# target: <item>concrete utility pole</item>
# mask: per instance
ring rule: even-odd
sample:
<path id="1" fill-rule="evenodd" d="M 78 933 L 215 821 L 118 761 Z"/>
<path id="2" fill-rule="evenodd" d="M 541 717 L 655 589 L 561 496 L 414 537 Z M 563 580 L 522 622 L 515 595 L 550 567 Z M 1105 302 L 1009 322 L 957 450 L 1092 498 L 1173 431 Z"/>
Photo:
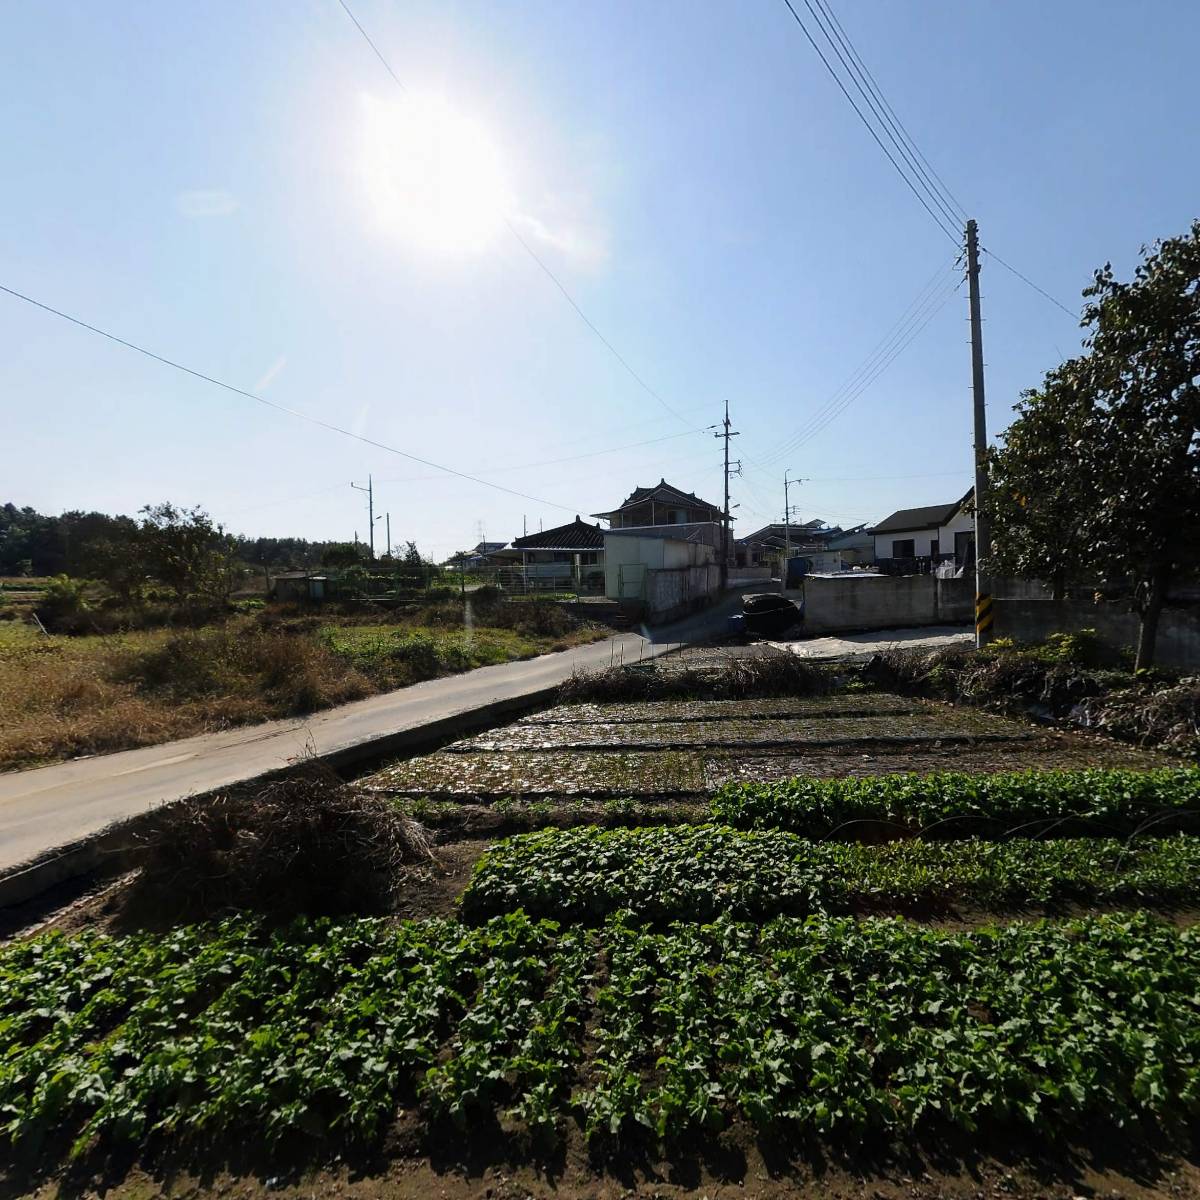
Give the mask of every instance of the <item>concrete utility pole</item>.
<path id="1" fill-rule="evenodd" d="M 729 439 L 740 434 L 736 431 L 731 432 L 728 400 L 726 399 L 722 432 L 714 433 L 715 437 L 724 439 L 724 497 L 722 539 L 722 551 L 720 567 L 720 583 L 723 591 L 728 585 L 729 561 L 730 505 L 729 484 L 730 472 Z"/>
<path id="2" fill-rule="evenodd" d="M 386 515 L 386 546 L 385 552 L 388 558 L 392 558 L 392 544 L 390 530 L 390 511 Z"/>
<path id="3" fill-rule="evenodd" d="M 368 480 L 368 485 L 364 486 L 351 482 L 351 487 L 367 493 L 368 497 L 369 527 L 369 546 L 371 559 L 374 560 L 374 529 L 375 519 L 373 509 L 373 486 L 372 477 L 369 473 Z"/>
<path id="4" fill-rule="evenodd" d="M 993 613 L 986 559 L 991 547 L 990 524 L 984 507 L 988 488 L 986 455 L 987 442 L 984 376 L 979 279 L 980 270 L 977 222 L 971 218 L 966 225 L 966 245 L 971 335 L 972 379 L 974 418 L 975 565 L 976 575 L 975 624 L 977 648 L 985 645 L 992 636 Z"/>
<path id="5" fill-rule="evenodd" d="M 789 501 L 789 484 L 804 482 L 800 479 L 788 479 L 789 468 L 784 474 L 785 505 L 784 512 L 785 554 L 781 571 L 781 592 L 786 590 L 787 584 L 788 563 L 790 559 L 790 523 L 791 507 Z"/>

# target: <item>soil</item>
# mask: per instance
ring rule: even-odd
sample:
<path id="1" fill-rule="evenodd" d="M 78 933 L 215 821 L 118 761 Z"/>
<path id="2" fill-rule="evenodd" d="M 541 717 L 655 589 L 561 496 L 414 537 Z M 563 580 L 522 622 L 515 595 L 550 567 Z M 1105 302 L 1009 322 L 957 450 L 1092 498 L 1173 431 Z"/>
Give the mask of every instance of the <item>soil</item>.
<path id="1" fill-rule="evenodd" d="M 1032 1200 L 1036 1198 L 1118 1200 L 1200 1196 L 1200 1169 L 1193 1157 L 1175 1155 L 1143 1145 L 1097 1140 L 1095 1146 L 1046 1148 L 1000 1147 L 983 1152 L 971 1147 L 887 1148 L 864 1155 L 862 1146 L 787 1148 L 764 1144 L 738 1127 L 700 1145 L 682 1145 L 667 1159 L 632 1146 L 601 1161 L 589 1155 L 578 1129 L 569 1129 L 565 1146 L 543 1160 L 494 1129 L 443 1131 L 426 1142 L 411 1114 L 401 1114 L 382 1149 L 372 1156 L 349 1156 L 324 1168 L 297 1166 L 279 1158 L 267 1161 L 251 1146 L 198 1174 L 175 1155 L 160 1155 L 143 1165 L 125 1168 L 115 1165 L 101 1176 L 74 1174 L 25 1189 L 17 1178 L 0 1185 L 0 1197 L 33 1196 L 38 1200 L 188 1198 L 223 1196 L 246 1200 L 335 1196 L 352 1200 L 671 1200 L 677 1197 L 780 1200 Z"/>
<path id="2" fill-rule="evenodd" d="M 813 748 L 802 754 L 708 757 L 705 766 L 705 781 L 710 790 L 731 781 L 769 782 L 795 776 L 808 776 L 828 778 L 947 771 L 974 773 L 1006 772 L 1028 769 L 1074 769 L 1100 767 L 1148 770 L 1153 768 L 1179 765 L 1178 759 L 1089 735 L 1047 732 L 1026 741 L 935 742 L 904 745 L 877 745 L 867 749 L 855 746 Z"/>

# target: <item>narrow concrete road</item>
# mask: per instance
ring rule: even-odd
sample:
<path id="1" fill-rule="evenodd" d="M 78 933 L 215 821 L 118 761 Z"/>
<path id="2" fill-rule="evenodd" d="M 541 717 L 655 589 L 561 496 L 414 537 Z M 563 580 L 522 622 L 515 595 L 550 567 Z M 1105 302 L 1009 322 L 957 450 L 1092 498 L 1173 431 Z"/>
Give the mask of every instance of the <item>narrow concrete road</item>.
<path id="1" fill-rule="evenodd" d="M 654 643 L 635 633 L 623 634 L 587 646 L 430 681 L 298 719 L 277 721 L 20 772 L 0 774 L 0 874 L 95 834 L 115 822 L 147 812 L 158 805 L 256 777 L 284 767 L 306 755 L 350 757 L 356 748 L 390 743 L 400 749 L 405 733 L 445 725 L 447 734 L 466 715 L 521 702 L 557 686 L 577 670 L 593 670 L 659 655 L 712 628 L 720 619 L 720 606 L 696 619 L 654 633 Z"/>
<path id="2" fill-rule="evenodd" d="M 974 631 L 958 626 L 934 626 L 818 636 L 805 640 L 770 643 L 801 657 L 819 660 L 831 660 L 868 656 L 890 648 L 927 649 L 974 644 Z"/>

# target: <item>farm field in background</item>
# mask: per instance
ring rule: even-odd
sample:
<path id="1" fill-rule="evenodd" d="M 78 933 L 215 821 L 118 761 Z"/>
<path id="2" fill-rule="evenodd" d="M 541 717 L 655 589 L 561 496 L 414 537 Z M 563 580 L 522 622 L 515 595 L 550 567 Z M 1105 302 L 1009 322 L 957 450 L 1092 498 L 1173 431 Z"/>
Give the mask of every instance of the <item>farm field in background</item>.
<path id="1" fill-rule="evenodd" d="M 44 635 L 32 624 L 0 620 L 0 770 L 41 765 L 81 755 L 112 752 L 271 719 L 304 714 L 439 676 L 553 652 L 609 636 L 609 629 L 579 624 L 561 612 L 543 613 L 550 606 L 522 605 L 515 622 L 494 626 L 482 618 L 467 626 L 456 601 L 431 612 L 374 624 L 318 616 L 278 617 L 268 608 L 194 628 L 152 629 L 80 636 Z"/>
<path id="2" fill-rule="evenodd" d="M 260 1153 L 224 1152 L 224 1179 L 242 1195 L 364 1188 L 363 1195 L 539 1196 L 670 1195 L 693 1186 L 712 1194 L 974 1196 L 980 1187 L 1020 1197 L 1098 1194 L 1200 1195 L 1191 1139 L 1200 1102 L 1200 771 L 1182 759 L 941 703 L 865 690 L 736 700 L 578 701 L 368 772 L 351 789 L 424 825 L 437 862 L 410 866 L 391 917 L 309 917 L 273 926 L 250 915 L 171 930 L 130 927 L 120 889 L 64 911 L 41 936 L 0 947 L 0 1106 L 14 1164 L 48 1181 L 72 1154 L 85 1174 L 96 1162 L 138 1161 L 106 1185 L 131 1197 L 207 1147 L 262 1141 Z"/>

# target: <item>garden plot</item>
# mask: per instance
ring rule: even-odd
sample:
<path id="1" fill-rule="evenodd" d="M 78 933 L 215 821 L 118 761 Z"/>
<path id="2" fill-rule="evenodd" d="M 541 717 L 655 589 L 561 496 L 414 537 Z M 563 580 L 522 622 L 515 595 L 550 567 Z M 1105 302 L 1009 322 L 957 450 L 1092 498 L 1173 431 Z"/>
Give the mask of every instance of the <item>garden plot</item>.
<path id="1" fill-rule="evenodd" d="M 648 723 L 730 720 L 748 721 L 803 717 L 875 716 L 896 713 L 907 714 L 933 710 L 934 706 L 922 701 L 888 694 L 850 694 L 826 698 L 795 697 L 764 700 L 670 700 L 607 704 L 589 703 L 559 706 L 522 718 L 518 725 L 537 726 L 545 724 Z"/>
<path id="2" fill-rule="evenodd" d="M 785 748 L 800 744 L 819 747 L 856 743 L 885 744 L 916 744 L 930 742 L 1027 741 L 1033 737 L 1028 728 L 1008 720 L 974 712 L 948 710 L 872 716 L 748 720 L 738 719 L 707 721 L 516 725 L 475 735 L 446 748 L 451 753 L 620 749 L 624 748 L 669 749 L 740 747 Z"/>
<path id="3" fill-rule="evenodd" d="M 463 898 L 463 916 L 479 920 L 516 912 L 563 922 L 592 922 L 621 911 L 642 922 L 711 921 L 720 917 L 756 921 L 782 916 L 875 911 L 933 913 L 964 907 L 1003 910 L 1074 903 L 1173 908 L 1200 900 L 1200 839 L 1185 836 L 1127 841 L 1115 838 L 934 842 L 913 839 L 877 845 L 809 840 L 784 831 L 742 832 L 716 825 L 602 830 L 590 827 L 523 834 L 503 841 L 485 853 Z"/>
<path id="4" fill-rule="evenodd" d="M 518 751 L 468 754 L 444 751 L 398 763 L 360 781 L 360 786 L 393 794 L 438 797 L 575 796 L 610 797 L 700 794 L 705 790 L 703 757 L 697 753 L 675 752 L 650 753 L 615 749 L 608 752 Z"/>
<path id="5" fill-rule="evenodd" d="M 767 783 L 799 777 L 867 777 L 916 772 L 957 771 L 980 773 L 1026 769 L 1077 769 L 1099 767 L 1151 769 L 1179 762 L 1165 755 L 1118 746 L 1074 735 L 1056 733 L 1032 736 L 1029 740 L 989 740 L 965 744 L 955 741 L 889 745 L 877 744 L 866 750 L 853 744 L 807 749 L 802 753 L 711 754 L 705 758 L 705 783 L 709 790 L 734 782 Z"/>

